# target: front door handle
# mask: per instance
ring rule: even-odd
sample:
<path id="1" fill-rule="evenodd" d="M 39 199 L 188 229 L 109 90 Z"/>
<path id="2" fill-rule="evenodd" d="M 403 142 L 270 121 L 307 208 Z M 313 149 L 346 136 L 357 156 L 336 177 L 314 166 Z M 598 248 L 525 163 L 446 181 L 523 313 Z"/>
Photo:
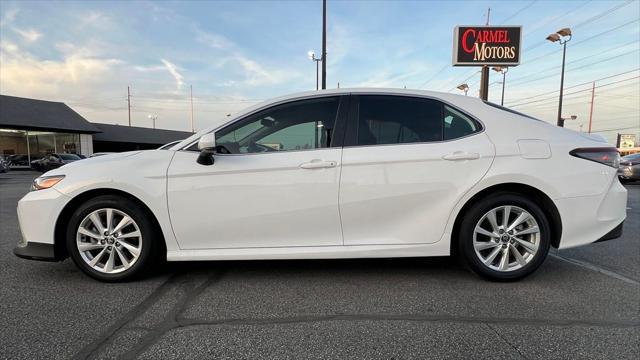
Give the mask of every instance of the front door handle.
<path id="1" fill-rule="evenodd" d="M 337 162 L 335 161 L 327 161 L 319 159 L 315 159 L 308 162 L 304 163 L 300 165 L 300 168 L 305 169 L 313 169 L 328 168 L 332 168 L 337 166 Z"/>
<path id="2" fill-rule="evenodd" d="M 472 160 L 475 160 L 480 158 L 480 154 L 476 153 L 470 153 L 462 151 L 456 151 L 452 153 L 445 155 L 442 157 L 444 160 L 453 161 Z"/>

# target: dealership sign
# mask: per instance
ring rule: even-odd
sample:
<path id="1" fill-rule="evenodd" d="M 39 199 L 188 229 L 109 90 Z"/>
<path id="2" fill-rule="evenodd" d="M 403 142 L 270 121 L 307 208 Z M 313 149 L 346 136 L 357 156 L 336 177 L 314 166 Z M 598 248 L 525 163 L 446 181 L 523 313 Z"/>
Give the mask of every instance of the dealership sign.
<path id="1" fill-rule="evenodd" d="M 490 66 L 517 66 L 520 62 L 520 50 L 522 26 L 457 26 L 454 30 L 453 61 L 453 66 L 481 66 L 485 65 Z"/>

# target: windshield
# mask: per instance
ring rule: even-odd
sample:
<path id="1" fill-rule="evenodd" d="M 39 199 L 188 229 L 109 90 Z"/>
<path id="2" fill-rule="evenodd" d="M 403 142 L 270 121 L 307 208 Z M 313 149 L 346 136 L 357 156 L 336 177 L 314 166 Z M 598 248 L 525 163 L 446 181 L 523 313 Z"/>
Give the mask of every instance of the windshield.
<path id="1" fill-rule="evenodd" d="M 61 159 L 66 160 L 80 160 L 80 157 L 74 154 L 60 154 L 58 155 Z"/>

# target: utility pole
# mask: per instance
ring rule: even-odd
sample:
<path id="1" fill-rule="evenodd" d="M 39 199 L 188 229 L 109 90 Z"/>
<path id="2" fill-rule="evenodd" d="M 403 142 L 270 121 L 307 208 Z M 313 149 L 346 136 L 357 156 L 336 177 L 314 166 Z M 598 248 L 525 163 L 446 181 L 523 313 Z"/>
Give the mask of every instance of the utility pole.
<path id="1" fill-rule="evenodd" d="M 564 120 L 562 117 L 562 109 L 563 95 L 564 77 L 565 67 L 566 47 L 566 43 L 568 40 L 562 44 L 563 46 L 562 68 L 561 71 L 561 81 L 560 85 L 559 102 L 558 113 L 557 122 L 557 126 L 562 127 L 564 127 Z"/>
<path id="2" fill-rule="evenodd" d="M 480 96 L 480 98 L 484 100 L 488 100 L 489 78 L 489 67 L 485 65 L 485 66 L 482 67 L 481 74 L 481 79 L 479 92 Z M 491 10 L 489 7 L 487 11 L 486 25 L 488 26 L 489 24 L 490 14 Z"/>
<path id="3" fill-rule="evenodd" d="M 128 112 L 128 124 L 130 128 L 131 126 L 131 111 L 130 96 L 131 98 L 130 91 L 130 86 L 127 86 L 127 94 Z"/>
<path id="4" fill-rule="evenodd" d="M 190 85 L 190 96 L 191 114 L 190 118 L 191 130 L 193 134 L 195 132 L 194 125 L 193 105 L 193 94 L 192 85 Z"/>
<path id="5" fill-rule="evenodd" d="M 594 105 L 595 85 L 595 80 L 592 84 L 592 90 L 590 108 L 589 122 L 588 129 L 588 133 L 591 133 L 592 129 L 592 122 Z"/>
<path id="6" fill-rule="evenodd" d="M 322 89 L 326 89 L 326 66 L 327 62 L 326 43 L 326 0 L 323 0 L 323 19 L 322 42 Z"/>

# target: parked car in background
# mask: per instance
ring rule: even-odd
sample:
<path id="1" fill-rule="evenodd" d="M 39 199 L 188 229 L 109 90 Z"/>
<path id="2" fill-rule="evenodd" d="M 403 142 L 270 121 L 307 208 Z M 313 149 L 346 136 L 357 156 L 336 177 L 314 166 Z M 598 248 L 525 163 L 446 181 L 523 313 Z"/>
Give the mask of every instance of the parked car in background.
<path id="1" fill-rule="evenodd" d="M 69 256 L 84 273 L 103 281 L 117 281 L 131 278 L 158 261 L 404 257 L 456 255 L 475 273 L 492 280 L 511 281 L 532 274 L 544 261 L 551 247 L 565 249 L 620 237 L 626 214 L 627 191 L 618 180 L 619 152 L 601 137 L 569 130 L 476 98 L 444 93 L 393 89 L 334 89 L 296 94 L 259 104 L 230 118 L 226 124 L 205 129 L 174 146 L 175 151 L 154 150 L 130 152 L 82 161 L 48 172 L 34 181 L 31 191 L 17 205 L 23 239 L 13 251 L 19 257 L 44 260 L 61 260 Z"/>
<path id="2" fill-rule="evenodd" d="M 636 181 L 640 180 L 640 152 L 639 153 L 627 155 L 621 158 L 618 173 L 618 175 L 622 181 Z"/>
<path id="3" fill-rule="evenodd" d="M 34 170 L 45 172 L 82 159 L 76 154 L 59 153 L 57 154 L 49 154 L 41 159 L 32 161 L 31 166 Z"/>
<path id="4" fill-rule="evenodd" d="M 3 156 L 0 156 L 0 173 L 4 173 L 9 171 L 10 169 L 8 159 Z"/>
<path id="5" fill-rule="evenodd" d="M 26 155 L 10 155 L 8 158 L 8 162 L 10 167 L 17 167 L 21 166 L 28 167 L 29 165 L 29 157 Z"/>
<path id="6" fill-rule="evenodd" d="M 178 140 L 166 144 L 158 148 L 159 150 L 164 149 L 168 149 L 181 142 L 183 140 Z"/>

